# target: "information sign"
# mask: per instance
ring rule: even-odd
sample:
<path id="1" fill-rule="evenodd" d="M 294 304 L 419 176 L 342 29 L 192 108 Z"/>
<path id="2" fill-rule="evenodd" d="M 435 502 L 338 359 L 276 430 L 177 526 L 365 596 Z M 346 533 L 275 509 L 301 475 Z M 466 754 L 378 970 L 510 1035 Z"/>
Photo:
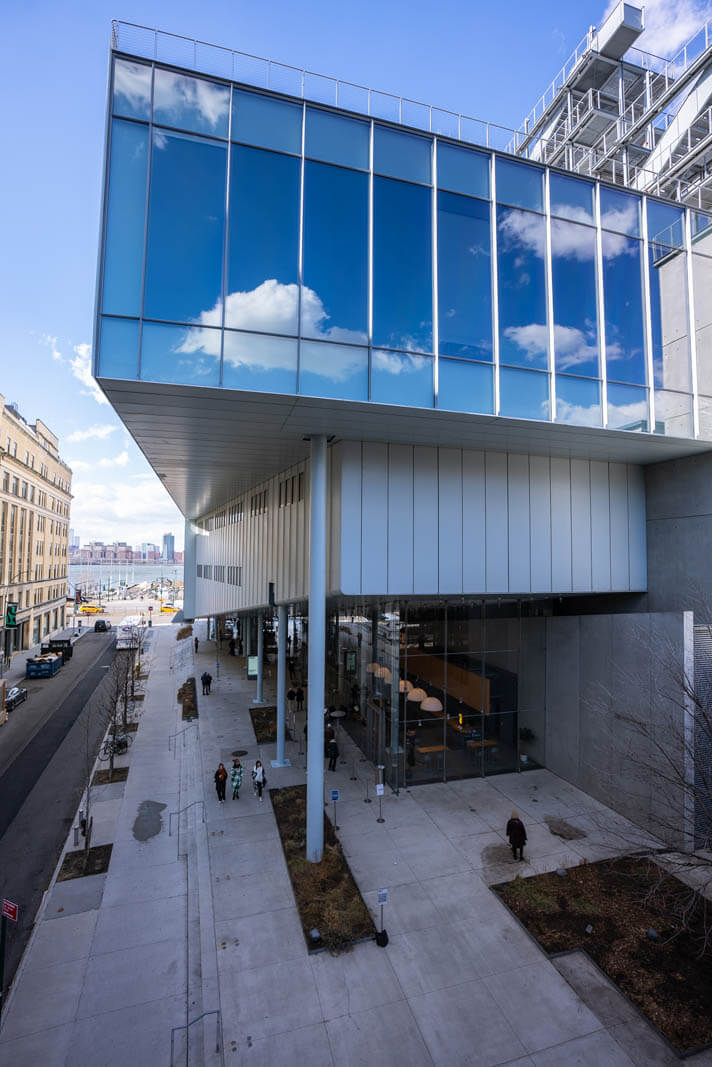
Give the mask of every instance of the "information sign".
<path id="1" fill-rule="evenodd" d="M 6 899 L 3 899 L 2 904 L 2 916 L 16 922 L 18 917 L 18 905 Z"/>
<path id="2" fill-rule="evenodd" d="M 336 802 L 340 799 L 339 795 L 339 791 L 338 789 L 334 789 L 332 790 L 331 791 L 331 798 L 332 802 Z"/>
<path id="3" fill-rule="evenodd" d="M 258 672 L 258 659 L 257 655 L 251 656 L 248 657 L 247 674 L 247 679 L 256 679 Z"/>
<path id="4" fill-rule="evenodd" d="M 377 901 L 378 905 L 382 906 L 388 903 L 388 888 L 381 888 L 377 890 Z"/>
<path id="5" fill-rule="evenodd" d="M 376 787 L 376 795 L 380 797 L 380 796 L 384 796 L 385 790 L 385 788 L 383 784 L 377 784 Z"/>

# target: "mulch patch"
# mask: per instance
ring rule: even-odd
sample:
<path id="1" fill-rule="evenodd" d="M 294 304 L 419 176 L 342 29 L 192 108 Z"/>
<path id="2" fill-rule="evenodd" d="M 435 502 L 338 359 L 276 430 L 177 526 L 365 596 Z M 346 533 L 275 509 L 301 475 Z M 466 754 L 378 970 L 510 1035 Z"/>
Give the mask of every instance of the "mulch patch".
<path id="1" fill-rule="evenodd" d="M 257 743 L 261 744 L 273 742 L 277 741 L 277 712 L 275 706 L 265 706 L 249 709 Z"/>
<path id="2" fill-rule="evenodd" d="M 92 786 L 96 786 L 126 781 L 128 777 L 129 767 L 115 767 L 113 771 L 105 770 L 99 770 L 95 772 L 91 782 Z"/>
<path id="3" fill-rule="evenodd" d="M 354 880 L 340 844 L 328 819 L 324 816 L 325 843 L 322 860 L 317 864 L 306 860 L 306 786 L 292 786 L 270 791 L 273 807 L 307 946 L 310 951 L 327 948 L 333 951 L 347 951 L 353 943 L 374 937 L 376 932 L 372 919 Z M 315 928 L 320 934 L 319 940 L 313 940 L 310 934 Z"/>
<path id="4" fill-rule="evenodd" d="M 712 945 L 708 944 L 703 955 L 705 926 L 710 927 L 710 904 L 646 858 L 625 857 L 571 868 L 564 879 L 552 872 L 492 887 L 548 954 L 583 948 L 611 980 L 621 989 L 680 1054 L 712 1044 Z M 679 905 L 681 894 L 691 908 L 684 926 L 673 903 Z M 659 940 L 649 938 L 648 930 L 655 931 Z"/>
<path id="5" fill-rule="evenodd" d="M 66 853 L 59 873 L 57 877 L 58 882 L 92 875 L 105 873 L 109 867 L 113 847 L 112 843 L 100 846 L 94 846 L 87 850 L 82 850 Z"/>

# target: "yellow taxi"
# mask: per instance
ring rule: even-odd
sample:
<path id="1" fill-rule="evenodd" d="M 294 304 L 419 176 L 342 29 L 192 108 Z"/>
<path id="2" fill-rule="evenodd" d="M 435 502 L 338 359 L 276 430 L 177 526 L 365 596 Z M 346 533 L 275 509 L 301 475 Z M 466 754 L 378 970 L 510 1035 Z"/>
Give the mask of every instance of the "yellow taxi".
<path id="1" fill-rule="evenodd" d="M 165 603 L 161 605 L 160 612 L 166 612 L 175 613 L 176 609 L 174 604 L 170 603 Z"/>
<path id="2" fill-rule="evenodd" d="M 98 605 L 90 604 L 82 604 L 78 613 L 87 615 L 100 614 L 102 610 Z"/>

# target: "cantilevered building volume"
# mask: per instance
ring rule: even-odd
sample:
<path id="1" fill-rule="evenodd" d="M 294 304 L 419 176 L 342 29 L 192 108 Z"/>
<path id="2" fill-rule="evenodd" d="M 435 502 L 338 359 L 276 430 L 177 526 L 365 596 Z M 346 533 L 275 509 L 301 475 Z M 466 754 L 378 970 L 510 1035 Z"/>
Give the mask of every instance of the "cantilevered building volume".
<path id="1" fill-rule="evenodd" d="M 686 790 L 630 782 L 629 734 L 617 718 L 618 709 L 658 722 L 686 779 L 693 729 L 660 679 L 662 658 L 688 670 L 704 651 L 698 628 L 711 621 L 708 546 L 712 510 L 712 233 L 704 193 L 667 179 L 659 186 L 642 185 L 631 168 L 634 141 L 621 132 L 624 165 L 583 168 L 579 158 L 583 81 L 570 80 L 589 69 L 592 92 L 607 94 L 604 67 L 628 85 L 630 66 L 606 54 L 624 46 L 594 34 L 557 99 L 516 134 L 455 114 L 193 41 L 120 23 L 114 25 L 94 374 L 186 518 L 185 616 L 240 616 L 245 642 L 261 649 L 264 625 L 278 619 L 280 703 L 284 705 L 286 644 L 296 679 L 308 679 L 312 859 L 320 852 L 323 706 L 342 706 L 345 726 L 393 787 L 544 765 L 644 823 L 658 805 L 673 813 L 684 844 L 707 832 Z M 653 114 L 650 162 L 663 140 Z M 636 21 L 630 5 L 621 5 L 616 26 Z M 546 145 L 558 137 L 564 149 L 552 156 Z M 707 41 L 696 70 L 712 61 Z"/>

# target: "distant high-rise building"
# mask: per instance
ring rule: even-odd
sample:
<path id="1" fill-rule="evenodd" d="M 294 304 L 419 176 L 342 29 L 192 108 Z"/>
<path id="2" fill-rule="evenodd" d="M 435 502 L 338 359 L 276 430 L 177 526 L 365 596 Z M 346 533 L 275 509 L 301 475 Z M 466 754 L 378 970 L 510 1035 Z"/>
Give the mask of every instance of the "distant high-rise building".
<path id="1" fill-rule="evenodd" d="M 80 546 L 80 539 L 79 535 L 75 533 L 74 529 L 69 529 L 69 549 L 78 549 Z"/>
<path id="2" fill-rule="evenodd" d="M 163 535 L 163 544 L 161 557 L 164 562 L 173 562 L 175 553 L 175 539 L 173 533 L 167 533 Z"/>

